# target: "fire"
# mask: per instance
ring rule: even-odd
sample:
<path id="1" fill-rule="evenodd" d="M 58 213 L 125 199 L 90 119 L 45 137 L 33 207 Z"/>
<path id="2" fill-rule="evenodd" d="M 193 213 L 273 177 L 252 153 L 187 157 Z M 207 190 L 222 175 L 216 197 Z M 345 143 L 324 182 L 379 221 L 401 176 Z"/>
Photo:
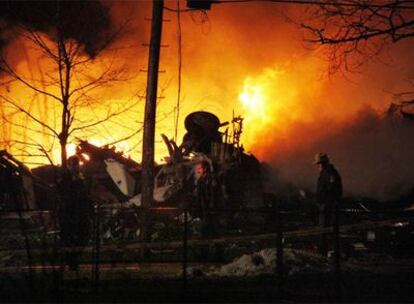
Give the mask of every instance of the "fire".
<path id="1" fill-rule="evenodd" d="M 71 143 L 67 145 L 66 149 L 68 157 L 72 156 L 76 154 L 76 144 L 72 143 Z"/>
<path id="2" fill-rule="evenodd" d="M 353 105 L 346 100 L 338 107 L 336 88 L 325 96 L 320 93 L 330 87 L 320 80 L 320 72 L 325 69 L 323 63 L 312 56 L 294 49 L 288 40 L 269 39 L 269 26 L 275 31 L 283 30 L 276 21 L 264 26 L 258 25 L 253 27 L 245 21 L 248 15 L 246 9 L 230 7 L 210 12 L 211 22 L 215 25 L 207 35 L 203 35 L 201 26 L 194 26 L 192 15 L 183 15 L 183 62 L 179 119 L 175 120 L 177 100 L 177 55 L 174 50 L 177 43 L 175 28 L 172 23 L 164 28 L 163 43 L 174 47 L 162 49 L 160 69 L 167 72 L 159 74 L 159 82 L 155 144 L 155 160 L 159 163 L 168 153 L 160 136 L 164 134 L 173 139 L 177 127 L 177 145 L 181 144 L 185 132 L 184 119 L 191 112 L 201 110 L 212 112 L 218 116 L 222 122 L 231 121 L 233 112 L 244 117 L 244 125 L 241 143 L 251 152 L 263 159 L 280 147 L 282 141 L 291 143 L 295 137 L 291 131 L 295 128 L 303 129 L 300 122 L 311 122 L 316 117 L 344 116 L 343 112 L 351 112 Z M 137 105 L 108 121 L 88 129 L 82 129 L 71 135 L 67 148 L 68 156 L 75 154 L 76 138 L 88 141 L 99 146 L 114 143 L 118 150 L 130 155 L 139 162 L 141 158 L 142 134 L 146 79 L 148 75 L 144 71 L 147 64 L 148 48 L 132 47 L 139 41 L 147 41 L 143 33 L 149 29 L 144 18 L 149 11 L 143 10 L 139 2 L 120 2 L 119 21 L 124 21 L 126 11 L 136 13 L 134 27 L 141 30 L 124 37 L 113 49 L 88 67 L 88 74 L 95 76 L 110 63 L 113 58 L 125 58 L 125 66 L 131 71 L 131 78 L 98 88 L 85 100 L 77 104 L 76 115 L 73 127 L 80 127 L 100 120 L 110 113 L 126 108 L 133 102 Z M 48 131 L 11 107 L 0 107 L 15 124 L 4 124 L 0 135 L 0 149 L 7 148 L 13 155 L 22 155 L 21 150 L 30 148 L 30 156 L 18 156 L 25 162 L 44 163 L 49 163 L 46 158 L 38 155 L 37 146 L 1 145 L 10 140 L 40 144 L 50 153 L 55 164 L 60 163 L 60 148 L 57 136 L 50 136 Z M 61 106 L 48 97 L 37 94 L 18 83 L 0 87 L 0 93 L 9 96 L 41 121 L 45 122 L 59 133 Z M 35 51 L 20 38 L 8 46 L 12 55 L 16 55 L 13 67 L 28 79 L 41 79 L 45 75 L 53 74 L 56 70 L 48 60 L 41 60 L 43 54 Z M 17 54 L 16 50 L 25 51 L 25 54 Z M 229 33 L 220 29 L 229 30 L 232 35 L 229 40 Z M 251 45 L 261 46 L 256 48 L 245 47 Z M 132 12 L 130 5 L 137 10 Z"/>
<path id="3" fill-rule="evenodd" d="M 243 108 L 248 112 L 255 116 L 259 116 L 263 118 L 265 117 L 265 97 L 263 96 L 263 92 L 262 88 L 258 85 L 252 85 L 248 83 L 245 85 L 244 92 L 239 95 L 239 99 L 242 103 Z"/>
<path id="4" fill-rule="evenodd" d="M 258 135 L 264 131 L 277 120 L 278 114 L 280 107 L 279 102 L 284 100 L 283 96 L 279 94 L 275 94 L 275 92 L 281 92 L 281 89 L 277 87 L 279 78 L 284 74 L 282 70 L 271 69 L 269 68 L 264 70 L 264 72 L 256 77 L 247 77 L 244 81 L 243 88 L 238 98 L 241 105 L 242 115 L 245 119 L 245 130 L 243 135 L 245 144 L 251 146 L 257 142 Z"/>
<path id="5" fill-rule="evenodd" d="M 238 98 L 243 117 L 245 118 L 244 131 L 242 141 L 247 148 L 263 158 L 271 146 L 273 149 L 278 146 L 278 142 L 290 140 L 290 132 L 296 123 L 310 121 L 314 119 L 317 114 L 317 105 L 319 104 L 320 92 L 324 85 L 323 81 L 318 81 L 316 72 L 317 68 L 312 60 L 297 63 L 291 62 L 281 66 L 266 68 L 260 73 L 254 76 L 249 76 L 245 78 Z"/>
<path id="6" fill-rule="evenodd" d="M 76 150 L 77 144 L 72 142 L 66 146 L 67 156 L 69 157 L 76 154 Z M 112 145 L 119 151 L 129 151 L 130 149 L 130 145 L 126 142 L 122 142 Z M 107 144 L 104 139 L 91 138 L 93 139 L 88 139 L 88 142 L 94 145 L 99 147 L 104 146 Z M 60 151 L 58 148 L 53 151 L 55 159 L 59 159 Z M 123 154 L 127 157 L 129 157 L 128 153 Z"/>

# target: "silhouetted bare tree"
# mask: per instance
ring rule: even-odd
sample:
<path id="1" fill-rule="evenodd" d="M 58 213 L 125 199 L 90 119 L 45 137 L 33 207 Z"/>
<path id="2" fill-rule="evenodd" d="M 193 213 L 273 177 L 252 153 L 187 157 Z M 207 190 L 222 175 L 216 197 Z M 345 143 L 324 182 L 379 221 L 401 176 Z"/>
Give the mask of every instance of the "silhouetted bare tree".
<path id="1" fill-rule="evenodd" d="M 59 140 L 62 166 L 66 166 L 67 154 L 66 148 L 69 138 L 77 132 L 87 130 L 107 121 L 131 109 L 135 103 L 120 106 L 114 110 L 109 109 L 103 117 L 97 117 L 93 120 L 83 118 L 79 115 L 83 108 L 87 107 L 90 113 L 90 106 L 99 102 L 90 95 L 94 90 L 118 81 L 123 81 L 127 78 L 124 66 L 116 61 L 115 56 L 107 55 L 103 56 L 108 47 L 119 37 L 122 28 L 114 28 L 111 23 L 108 8 L 98 1 L 87 1 L 15 2 L 11 1 L 1 4 L 2 13 L 0 17 L 7 26 L 3 27 L 3 35 L 12 40 L 16 38 L 24 39 L 24 44 L 32 48 L 31 53 L 39 54 L 37 59 L 42 67 L 40 73 L 33 73 L 29 65 L 29 71 L 22 71 L 12 64 L 4 51 L 0 56 L 0 70 L 2 77 L 9 84 L 17 83 L 34 93 L 23 102 L 15 97 L 12 92 L 1 92 L 0 101 L 16 110 L 10 115 L 23 114 L 38 127 L 22 124 L 9 116 L 3 115 L 3 121 L 21 128 L 26 132 L 39 133 Z M 51 104 L 50 109 L 59 109 L 56 118 L 61 123 L 51 124 L 50 120 L 39 118 L 29 105 L 30 98 L 43 97 L 44 102 Z M 51 110 L 47 115 L 54 115 Z M 46 148 L 41 152 L 47 152 Z"/>
<path id="2" fill-rule="evenodd" d="M 399 0 L 336 0 L 332 1 L 321 1 L 320 5 L 309 7 L 307 11 L 307 19 L 299 25 L 306 30 L 305 40 L 314 44 L 327 45 L 326 49 L 330 63 L 331 73 L 345 67 L 346 71 L 356 69 L 380 53 L 386 45 L 414 37 L 414 2 Z"/>

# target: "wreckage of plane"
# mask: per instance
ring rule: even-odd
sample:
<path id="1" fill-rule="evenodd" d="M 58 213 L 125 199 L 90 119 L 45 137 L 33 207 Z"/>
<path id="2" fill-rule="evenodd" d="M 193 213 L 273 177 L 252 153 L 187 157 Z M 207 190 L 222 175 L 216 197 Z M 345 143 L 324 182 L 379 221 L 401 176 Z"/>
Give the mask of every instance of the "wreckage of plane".
<path id="1" fill-rule="evenodd" d="M 196 163 L 202 160 L 208 162 L 215 177 L 220 181 L 222 193 L 223 203 L 220 209 L 225 214 L 227 209 L 237 215 L 234 211 L 250 208 L 262 208 L 264 204 L 263 184 L 261 174 L 261 166 L 259 162 L 253 155 L 245 153 L 240 141 L 243 119 L 239 117 L 234 117 L 231 122 L 222 123 L 213 113 L 198 111 L 188 115 L 185 120 L 186 133 L 180 145 L 163 134 L 162 138 L 167 147 L 169 153 L 165 164 L 156 165 L 155 170 L 153 202 L 153 208 L 175 207 L 178 213 L 182 213 L 184 208 L 190 210 L 194 207 L 194 191 L 195 187 L 194 168 Z M 128 218 L 130 223 L 134 221 L 125 209 L 141 208 L 141 165 L 123 156 L 121 152 L 116 152 L 113 148 L 105 147 L 97 147 L 85 141 L 80 141 L 77 150 L 77 154 L 83 163 L 82 172 L 86 180 L 91 180 L 90 191 L 91 195 L 108 209 L 112 206 L 117 207 L 116 211 L 111 213 L 112 220 L 122 214 L 123 220 L 117 219 L 118 223 Z M 172 216 L 176 218 L 179 214 L 173 212 Z M 140 229 L 136 226 L 128 231 Z M 139 221 L 134 214 L 135 222 Z"/>
<path id="2" fill-rule="evenodd" d="M 236 116 L 231 122 L 232 130 L 230 134 L 229 129 L 230 122 L 221 123 L 215 115 L 208 112 L 199 111 L 192 113 L 185 118 L 186 133 L 180 146 L 163 134 L 162 138 L 169 152 L 166 164 L 156 165 L 154 185 L 154 207 L 161 206 L 170 206 L 183 207 L 190 204 L 188 196 L 191 192 L 190 188 L 194 186 L 193 173 L 194 164 L 202 160 L 208 161 L 214 174 L 223 184 L 222 186 L 227 207 L 235 208 L 250 207 L 263 207 L 263 191 L 260 162 L 252 155 L 246 154 L 240 142 L 240 137 L 242 130 L 242 118 Z M 97 189 L 92 189 L 92 195 L 99 195 L 104 186 L 117 198 L 109 200 L 124 203 L 129 206 L 141 207 L 141 166 L 132 160 L 125 157 L 120 153 L 109 147 L 97 147 L 85 141 L 80 141 L 76 151 L 83 163 L 82 172 L 85 177 L 96 181 Z M 222 127 L 228 127 L 223 131 L 219 131 Z"/>

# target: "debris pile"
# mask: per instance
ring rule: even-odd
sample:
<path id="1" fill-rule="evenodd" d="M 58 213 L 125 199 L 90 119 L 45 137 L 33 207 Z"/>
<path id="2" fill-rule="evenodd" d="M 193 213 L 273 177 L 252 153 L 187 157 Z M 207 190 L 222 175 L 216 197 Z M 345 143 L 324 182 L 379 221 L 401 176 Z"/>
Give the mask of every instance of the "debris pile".
<path id="1" fill-rule="evenodd" d="M 230 263 L 217 268 L 211 269 L 208 273 L 209 276 L 255 276 L 275 273 L 276 261 L 276 250 L 273 248 L 268 248 L 252 254 L 245 254 Z M 284 249 L 284 265 L 286 273 L 290 275 L 301 272 L 325 272 L 329 271 L 329 264 L 327 259 L 301 251 L 293 249 Z"/>

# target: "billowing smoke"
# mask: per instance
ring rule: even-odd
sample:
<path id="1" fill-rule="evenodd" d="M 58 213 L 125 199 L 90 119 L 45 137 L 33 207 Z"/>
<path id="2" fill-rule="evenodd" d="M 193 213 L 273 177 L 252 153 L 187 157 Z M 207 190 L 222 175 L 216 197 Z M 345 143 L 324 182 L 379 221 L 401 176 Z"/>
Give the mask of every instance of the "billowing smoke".
<path id="1" fill-rule="evenodd" d="M 93 57 L 102 46 L 109 41 L 114 32 L 114 29 L 111 21 L 110 10 L 103 2 L 95 1 L 0 1 L 0 48 L 4 48 L 10 42 L 19 34 L 15 30 L 16 26 L 22 26 L 29 30 L 45 33 L 52 39 L 58 37 L 65 39 L 73 39 L 83 46 L 84 51 L 89 55 Z"/>
<path id="2" fill-rule="evenodd" d="M 304 47 L 301 30 L 286 21 L 284 14 L 302 15 L 307 9 L 271 3 L 252 2 L 246 3 L 213 5 L 207 15 L 200 12 L 181 12 L 181 99 L 178 123 L 178 145 L 184 133 L 184 117 L 192 111 L 203 110 L 214 112 L 223 121 L 231 120 L 233 111 L 245 117 L 244 146 L 261 160 L 272 164 L 278 171 L 278 177 L 300 186 L 314 188 L 317 172 L 311 164 L 314 154 L 321 151 L 328 152 L 343 176 L 346 193 L 374 196 L 383 199 L 396 196 L 412 186 L 414 170 L 410 156 L 413 149 L 413 126 L 405 122 L 386 119 L 375 111 L 383 111 L 390 102 L 390 92 L 399 92 L 413 89 L 404 82 L 413 75 L 414 66 L 412 59 L 413 44 L 404 40 L 390 48 L 384 61 L 389 65 L 373 63 L 358 75 L 334 75 L 330 78 L 322 77 L 326 72 L 327 65 L 318 51 Z M 68 38 L 78 40 L 92 57 L 115 29 L 126 23 L 124 35 L 113 44 L 111 56 L 125 60 L 129 68 L 139 74 L 132 82 L 118 83 L 116 88 L 101 92 L 102 99 L 129 100 L 145 94 L 148 47 L 142 46 L 149 43 L 150 33 L 151 1 L 77 1 L 28 2 L 11 1 L 0 3 L 0 45 L 6 46 L 14 37 L 9 30 L 19 23 L 53 37 L 59 27 Z M 169 138 L 174 135 L 178 85 L 179 34 L 176 11 L 165 9 L 161 56 L 159 84 L 159 95 L 156 143 L 157 161 L 167 155 L 159 135 L 164 132 Z M 140 134 L 128 140 L 131 156 L 139 162 L 141 155 Z M 107 130 L 102 129 L 95 136 L 101 143 L 114 142 Z M 134 123 L 143 121 L 143 107 L 125 115 L 133 116 Z M 256 101 L 247 100 L 248 108 L 241 104 L 240 96 L 243 92 L 246 98 L 255 97 Z M 177 9 L 177 0 L 165 0 L 165 6 Z M 263 111 L 257 111 L 257 105 L 263 106 Z M 181 8 L 185 8 L 185 1 L 181 0 Z M 118 136 L 123 139 L 129 133 Z M 19 55 L 15 47 L 15 58 Z"/>
<path id="3" fill-rule="evenodd" d="M 306 133 L 311 139 L 315 126 L 303 125 L 300 132 L 293 132 L 297 144 L 293 150 L 288 147 L 281 150 L 279 155 L 275 155 L 271 162 L 276 169 L 279 180 L 288 182 L 314 190 L 318 174 L 317 170 L 312 163 L 315 154 L 322 151 L 328 153 L 332 161 L 341 173 L 346 194 L 372 197 L 381 200 L 391 200 L 414 189 L 414 163 L 413 159 L 414 143 L 414 121 L 400 117 L 392 117 L 380 115 L 370 109 L 365 109 L 346 125 L 340 126 L 332 125 L 332 122 L 326 122 L 325 128 L 333 128 L 335 131 L 325 136 L 307 140 L 305 145 L 300 144 Z"/>

